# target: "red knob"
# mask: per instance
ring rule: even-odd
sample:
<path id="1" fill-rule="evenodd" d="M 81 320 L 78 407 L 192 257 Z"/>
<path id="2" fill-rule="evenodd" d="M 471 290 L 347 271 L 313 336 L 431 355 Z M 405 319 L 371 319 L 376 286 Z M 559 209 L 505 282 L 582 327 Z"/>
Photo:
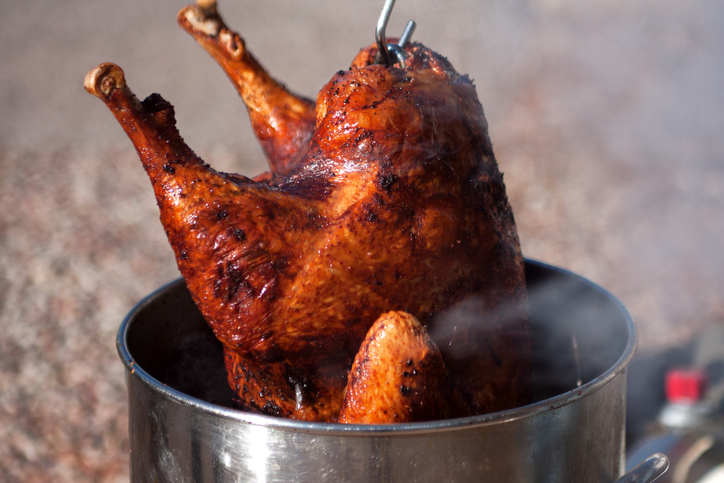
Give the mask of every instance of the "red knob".
<path id="1" fill-rule="evenodd" d="M 708 378 L 706 373 L 703 369 L 689 368 L 670 369 L 666 375 L 665 387 L 667 400 L 672 403 L 687 404 L 694 403 L 703 399 L 706 389 Z"/>

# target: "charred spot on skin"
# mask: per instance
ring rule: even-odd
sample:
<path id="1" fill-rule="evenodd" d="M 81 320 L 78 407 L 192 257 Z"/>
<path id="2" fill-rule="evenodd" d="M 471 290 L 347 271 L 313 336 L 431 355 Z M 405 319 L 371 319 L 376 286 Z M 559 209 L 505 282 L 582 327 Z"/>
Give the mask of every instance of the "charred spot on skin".
<path id="1" fill-rule="evenodd" d="M 247 296 L 253 296 L 253 290 L 248 281 L 244 279 L 243 270 L 239 267 L 230 263 L 226 263 L 226 268 L 220 267 L 216 270 L 219 272 L 219 279 L 225 278 L 228 279 L 229 285 L 227 296 L 229 300 L 234 299 L 239 292 L 243 290 Z"/>
<path id="2" fill-rule="evenodd" d="M 144 113 L 151 114 L 155 114 L 166 110 L 167 117 L 162 120 L 170 124 L 175 124 L 175 119 L 172 105 L 158 94 L 154 92 L 141 102 L 141 105 Z"/>
<path id="3" fill-rule="evenodd" d="M 242 242 L 246 240 L 246 234 L 243 229 L 238 228 L 234 228 L 233 230 L 232 228 L 232 236 L 238 241 Z"/>
<path id="4" fill-rule="evenodd" d="M 381 220 L 377 214 L 370 210 L 368 210 L 365 217 L 365 220 L 371 223 L 377 223 L 381 222 Z"/>
<path id="5" fill-rule="evenodd" d="M 405 396 L 411 393 L 412 389 L 410 387 L 402 385 L 401 387 L 400 385 L 400 393 L 404 396 Z"/>
<path id="6" fill-rule="evenodd" d="M 396 175 L 389 173 L 391 174 L 380 174 L 378 178 L 378 186 L 383 190 L 388 193 L 392 192 L 392 188 L 399 179 Z"/>
<path id="7" fill-rule="evenodd" d="M 188 253 L 185 251 L 181 251 L 179 257 L 183 260 L 188 260 Z"/>
<path id="8" fill-rule="evenodd" d="M 284 413 L 281 407 L 275 404 L 271 401 L 266 401 L 262 409 L 264 413 L 275 416 L 280 417 L 284 416 Z"/>
<path id="9" fill-rule="evenodd" d="M 168 164 L 164 164 L 163 167 L 163 169 L 166 173 L 173 174 L 175 173 L 175 169 L 170 165 Z"/>
<path id="10" fill-rule="evenodd" d="M 359 144 L 362 141 L 373 136 L 374 135 L 374 131 L 370 130 L 365 130 L 359 135 L 354 139 L 355 144 Z"/>
<path id="11" fill-rule="evenodd" d="M 380 99 L 380 100 L 373 101 L 372 103 L 361 107 L 361 109 L 373 109 L 378 107 L 380 103 L 382 103 L 384 99 Z"/>

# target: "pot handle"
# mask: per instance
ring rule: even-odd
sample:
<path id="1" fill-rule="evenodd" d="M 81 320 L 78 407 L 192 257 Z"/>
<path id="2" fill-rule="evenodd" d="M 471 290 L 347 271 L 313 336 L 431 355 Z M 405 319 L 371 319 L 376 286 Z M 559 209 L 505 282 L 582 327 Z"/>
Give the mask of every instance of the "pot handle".
<path id="1" fill-rule="evenodd" d="M 669 459 L 664 455 L 660 453 L 655 453 L 640 464 L 614 482 L 615 483 L 648 483 L 652 482 L 665 473 L 669 466 Z"/>

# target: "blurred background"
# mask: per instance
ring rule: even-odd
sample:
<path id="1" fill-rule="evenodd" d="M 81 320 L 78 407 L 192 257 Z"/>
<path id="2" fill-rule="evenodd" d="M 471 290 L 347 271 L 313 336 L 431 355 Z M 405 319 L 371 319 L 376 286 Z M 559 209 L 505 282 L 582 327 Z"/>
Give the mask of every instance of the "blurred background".
<path id="1" fill-rule="evenodd" d="M 215 168 L 251 176 L 265 170 L 265 160 L 250 128 L 244 106 L 219 68 L 176 24 L 176 14 L 186 1 L 29 0 L 4 2 L 0 19 L 0 388 L 0 481 L 128 481 L 128 448 L 124 371 L 113 347 L 116 331 L 126 312 L 143 296 L 179 275 L 162 229 L 150 185 L 131 145 L 105 106 L 82 89 L 85 73 L 101 62 L 112 61 L 124 68 L 128 84 L 140 98 L 157 91 L 175 106 L 179 130 L 193 149 Z M 410 17 L 419 23 L 413 38 L 447 56 L 455 68 L 473 78 L 486 112 L 496 156 L 503 171 L 525 256 L 573 270 L 612 291 L 628 308 L 640 327 L 639 355 L 631 376 L 652 384 L 641 392 L 661 394 L 661 354 L 679 353 L 706 330 L 724 322 L 724 100 L 724 3 L 701 0 L 588 0 L 452 0 L 398 0 L 387 33 L 398 36 Z M 312 98 L 333 73 L 346 67 L 361 47 L 371 44 L 383 0 L 248 1 L 220 0 L 220 12 L 270 72 L 296 92 Z M 652 405 L 638 412 L 653 413 Z"/>

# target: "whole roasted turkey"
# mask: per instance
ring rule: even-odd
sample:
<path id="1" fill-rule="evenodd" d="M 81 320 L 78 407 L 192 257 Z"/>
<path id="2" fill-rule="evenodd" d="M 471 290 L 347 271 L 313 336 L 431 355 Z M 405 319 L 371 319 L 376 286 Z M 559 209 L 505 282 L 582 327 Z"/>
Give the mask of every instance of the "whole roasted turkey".
<path id="1" fill-rule="evenodd" d="M 140 102 L 127 87 L 122 70 L 114 64 L 102 64 L 87 74 L 84 88 L 105 102 L 134 144 L 153 185 L 165 230 L 191 295 L 224 347 L 229 382 L 244 409 L 304 420 L 356 423 L 389 423 L 466 416 L 511 408 L 529 402 L 530 343 L 523 264 L 513 216 L 493 153 L 482 108 L 470 79 L 457 73 L 445 58 L 418 43 L 404 45 L 405 58 L 393 65 L 375 64 L 376 45 L 361 50 L 347 70 L 339 70 L 318 94 L 316 103 L 296 96 L 270 77 L 246 48 L 244 40 L 224 24 L 213 1 L 199 2 L 180 11 L 178 21 L 218 62 L 235 85 L 247 107 L 255 131 L 269 160 L 270 171 L 253 179 L 214 171 L 186 145 L 176 129 L 173 107 L 156 93 Z"/>

